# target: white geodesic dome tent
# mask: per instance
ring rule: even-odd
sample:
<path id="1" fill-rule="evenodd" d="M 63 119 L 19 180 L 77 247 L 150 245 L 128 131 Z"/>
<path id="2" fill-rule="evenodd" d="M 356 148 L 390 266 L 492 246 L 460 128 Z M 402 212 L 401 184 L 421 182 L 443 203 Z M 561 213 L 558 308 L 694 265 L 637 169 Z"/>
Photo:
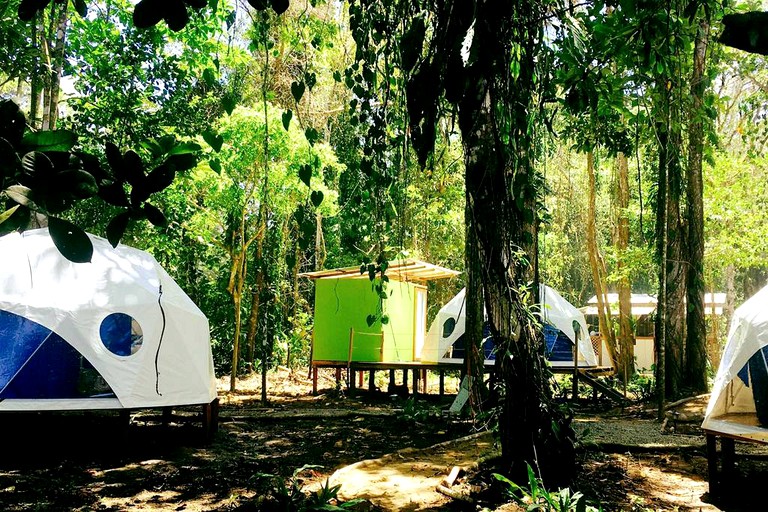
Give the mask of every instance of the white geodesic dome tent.
<path id="1" fill-rule="evenodd" d="M 540 288 L 540 309 L 543 322 L 559 331 L 573 343 L 578 342 L 579 366 L 597 366 L 597 359 L 589 337 L 588 329 L 584 315 L 557 292 L 549 286 L 542 284 Z M 465 288 L 458 292 L 438 313 L 431 325 L 421 355 L 421 361 L 430 362 L 450 361 L 456 358 L 451 357 L 454 344 L 461 339 L 465 331 Z M 578 325 L 579 329 L 578 337 L 574 325 Z M 571 358 L 570 365 L 574 364 Z M 486 349 L 486 358 L 488 353 Z"/>
<path id="2" fill-rule="evenodd" d="M 722 433 L 768 442 L 768 287 L 765 287 L 752 297 L 736 310 L 732 319 L 728 337 L 706 412 L 702 428 Z"/>
<path id="3" fill-rule="evenodd" d="M 137 408 L 208 404 L 217 397 L 207 318 L 149 253 L 121 245 L 113 249 L 107 240 L 89 234 L 94 250 L 91 263 L 74 263 L 65 259 L 55 247 L 46 228 L 0 236 L 0 410 L 60 410 Z"/>

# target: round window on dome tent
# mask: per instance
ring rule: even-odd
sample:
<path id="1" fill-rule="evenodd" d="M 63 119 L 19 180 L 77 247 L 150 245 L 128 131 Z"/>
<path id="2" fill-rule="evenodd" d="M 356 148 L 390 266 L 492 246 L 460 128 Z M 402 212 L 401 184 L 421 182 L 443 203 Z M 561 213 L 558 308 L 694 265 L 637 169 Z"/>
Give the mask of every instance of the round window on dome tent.
<path id="1" fill-rule="evenodd" d="M 143 333 L 140 324 L 132 317 L 124 313 L 113 313 L 104 318 L 100 327 L 100 333 L 101 341 L 108 350 L 114 354 L 120 356 L 129 356 L 135 354 L 141 347 L 143 343 Z"/>

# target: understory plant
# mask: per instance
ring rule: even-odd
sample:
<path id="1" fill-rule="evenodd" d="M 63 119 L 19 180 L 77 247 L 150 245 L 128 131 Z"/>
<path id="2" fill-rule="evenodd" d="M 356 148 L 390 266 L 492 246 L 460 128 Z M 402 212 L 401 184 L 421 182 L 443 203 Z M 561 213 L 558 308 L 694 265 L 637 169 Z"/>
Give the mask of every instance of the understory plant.
<path id="1" fill-rule="evenodd" d="M 562 488 L 555 492 L 548 491 L 544 486 L 542 481 L 535 474 L 531 466 L 527 464 L 528 482 L 528 487 L 522 487 L 503 475 L 494 473 L 493 477 L 506 486 L 505 490 L 507 495 L 516 503 L 528 511 L 569 512 L 601 512 L 602 508 L 589 505 L 586 498 L 582 493 L 573 491 L 569 488 Z"/>
<path id="2" fill-rule="evenodd" d="M 363 501 L 359 499 L 343 502 L 339 500 L 338 495 L 341 485 L 331 486 L 328 479 L 315 493 L 305 493 L 304 484 L 300 476 L 304 471 L 321 467 L 316 465 L 305 465 L 293 471 L 292 476 L 287 479 L 271 474 L 258 474 L 257 478 L 266 479 L 271 483 L 268 496 L 259 498 L 265 501 L 266 510 L 273 510 L 277 512 L 349 511 Z"/>

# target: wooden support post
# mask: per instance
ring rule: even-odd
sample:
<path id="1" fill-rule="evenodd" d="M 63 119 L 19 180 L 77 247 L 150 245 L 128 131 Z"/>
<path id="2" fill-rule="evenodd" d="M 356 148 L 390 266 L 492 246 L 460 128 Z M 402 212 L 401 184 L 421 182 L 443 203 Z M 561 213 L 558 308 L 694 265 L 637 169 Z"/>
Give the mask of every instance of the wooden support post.
<path id="1" fill-rule="evenodd" d="M 573 356 L 574 368 L 573 366 L 572 389 L 572 400 L 577 403 L 578 400 L 578 380 L 579 376 L 578 367 L 578 353 L 579 355 L 578 346 L 578 335 L 576 335 L 577 341 L 574 345 Z"/>
<path id="2" fill-rule="evenodd" d="M 163 428 L 167 428 L 171 422 L 172 416 L 173 411 L 171 407 L 163 407 L 162 410 L 162 424 Z"/>
<path id="3" fill-rule="evenodd" d="M 347 385 L 348 389 L 354 389 L 354 384 L 353 380 L 354 376 L 354 371 L 351 370 L 351 363 L 353 355 L 354 328 L 350 328 L 349 342 L 348 349 L 347 374 Z"/>
<path id="4" fill-rule="evenodd" d="M 388 392 L 392 392 L 396 383 L 395 370 L 390 368 L 389 373 L 389 377 Z"/>
<path id="5" fill-rule="evenodd" d="M 362 388 L 363 386 L 363 382 L 364 378 L 363 371 L 359 371 L 358 374 L 358 388 Z"/>
<path id="6" fill-rule="evenodd" d="M 439 396 L 443 396 L 444 395 L 445 387 L 445 373 L 443 369 L 439 369 Z"/>
<path id="7" fill-rule="evenodd" d="M 407 391 L 408 388 L 408 371 L 409 370 L 405 369 L 403 371 L 403 385 Z"/>
<path id="8" fill-rule="evenodd" d="M 202 407 L 202 418 L 204 439 L 206 442 L 210 442 L 218 429 L 219 398 L 216 398 L 208 404 L 204 404 Z"/>
<path id="9" fill-rule="evenodd" d="M 721 437 L 720 442 L 722 459 L 721 470 L 721 479 L 722 489 L 733 489 L 732 485 L 735 480 L 735 443 L 733 438 L 727 437 Z"/>
<path id="10" fill-rule="evenodd" d="M 419 373 L 418 369 L 414 368 L 412 371 L 413 383 L 413 395 L 416 396 L 419 392 Z"/>
<path id="11" fill-rule="evenodd" d="M 349 386 L 350 392 L 353 392 L 356 388 L 356 381 L 355 376 L 356 378 L 356 372 L 355 370 L 350 368 L 348 371 L 349 373 Z"/>
<path id="12" fill-rule="evenodd" d="M 710 498 L 718 498 L 720 494 L 720 490 L 718 473 L 717 438 L 715 435 L 707 433 L 706 438 L 707 456 L 708 468 L 709 492 Z"/>
<path id="13" fill-rule="evenodd" d="M 369 390 L 372 394 L 376 389 L 375 382 L 375 370 L 369 370 Z"/>
<path id="14" fill-rule="evenodd" d="M 312 396 L 316 396 L 318 392 L 317 386 L 318 388 L 318 368 L 313 366 L 312 371 Z M 336 381 L 338 384 L 339 378 L 339 373 L 337 368 L 337 377 Z"/>
<path id="15" fill-rule="evenodd" d="M 338 368 L 335 369 L 335 380 L 337 384 L 341 381 L 341 368 L 336 367 Z"/>
<path id="16" fill-rule="evenodd" d="M 422 374 L 422 389 L 424 394 L 427 394 L 427 370 L 428 369 L 424 368 L 421 370 Z"/>

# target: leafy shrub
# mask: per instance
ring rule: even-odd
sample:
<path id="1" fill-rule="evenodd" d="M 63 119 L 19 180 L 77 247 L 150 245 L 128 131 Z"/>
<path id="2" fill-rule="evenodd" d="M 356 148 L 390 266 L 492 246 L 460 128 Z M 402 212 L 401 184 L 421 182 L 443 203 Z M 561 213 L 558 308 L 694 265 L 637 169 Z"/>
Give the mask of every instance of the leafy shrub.
<path id="1" fill-rule="evenodd" d="M 503 475 L 493 474 L 496 479 L 506 486 L 506 492 L 513 501 L 528 511 L 577 512 L 595 512 L 602 509 L 587 504 L 587 500 L 581 492 L 574 492 L 569 488 L 561 488 L 555 493 L 547 491 L 540 479 L 536 477 L 532 468 L 529 464 L 527 468 L 528 476 L 528 487 L 521 487 Z"/>

